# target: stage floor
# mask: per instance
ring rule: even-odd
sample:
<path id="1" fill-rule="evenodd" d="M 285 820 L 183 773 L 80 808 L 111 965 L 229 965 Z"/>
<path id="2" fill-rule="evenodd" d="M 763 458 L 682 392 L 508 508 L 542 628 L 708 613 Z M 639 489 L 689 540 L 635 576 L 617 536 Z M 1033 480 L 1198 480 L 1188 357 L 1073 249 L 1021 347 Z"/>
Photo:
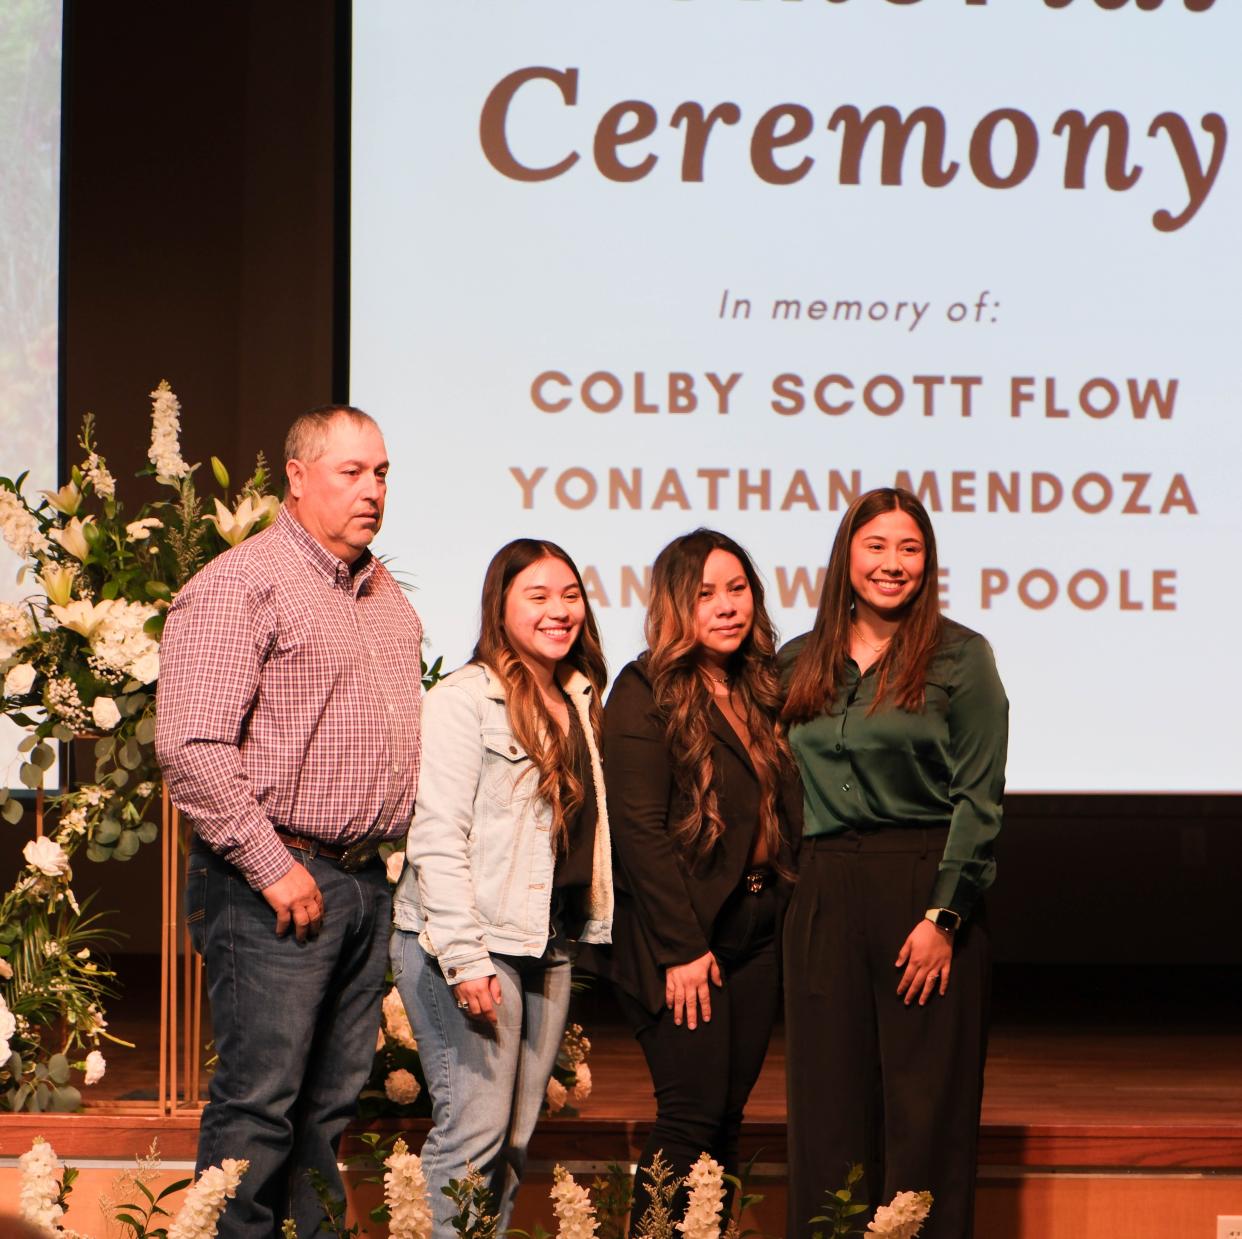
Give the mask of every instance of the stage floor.
<path id="1" fill-rule="evenodd" d="M 999 968 L 983 1110 L 980 1165 L 1000 1169 L 1116 1169 L 1159 1171 L 1242 1171 L 1242 1008 L 1237 970 L 1059 970 Z M 565 1157 L 567 1144 L 577 1161 L 620 1161 L 640 1148 L 655 1110 L 644 1061 L 606 992 L 577 994 L 575 1015 L 591 1037 L 593 1092 L 576 1117 L 543 1121 L 532 1156 Z M 138 1048 L 105 1047 L 109 1068 L 105 1080 L 86 1094 L 94 1123 L 35 1116 L 0 1119 L 0 1153 L 9 1154 L 24 1135 L 15 1128 L 53 1122 L 65 1146 L 61 1156 L 124 1157 L 140 1150 L 122 1144 L 156 1128 L 133 1112 L 134 1104 L 154 1095 L 154 1049 L 158 1039 L 145 964 L 130 963 L 126 998 L 112 1008 L 112 1030 Z M 744 1145 L 771 1165 L 784 1162 L 785 1066 L 783 1034 L 779 1027 L 747 1110 Z M 190 1112 L 158 1125 L 166 1158 L 192 1157 L 196 1115 Z"/>

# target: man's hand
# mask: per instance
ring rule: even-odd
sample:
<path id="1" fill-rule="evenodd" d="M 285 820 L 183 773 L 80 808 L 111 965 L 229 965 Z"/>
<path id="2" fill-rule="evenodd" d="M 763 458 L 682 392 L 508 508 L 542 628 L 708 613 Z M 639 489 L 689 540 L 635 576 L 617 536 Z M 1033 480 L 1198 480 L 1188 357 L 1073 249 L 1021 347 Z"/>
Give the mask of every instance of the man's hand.
<path id="1" fill-rule="evenodd" d="M 275 930 L 277 936 L 284 936 L 292 923 L 297 942 L 302 942 L 317 935 L 322 925 L 323 915 L 323 902 L 319 887 L 307 869 L 296 861 L 287 873 L 275 882 L 261 889 L 261 894 L 277 914 Z"/>
<path id="2" fill-rule="evenodd" d="M 668 967 L 666 971 L 666 1007 L 673 1011 L 675 1025 L 681 1025 L 683 1018 L 691 1031 L 696 1028 L 700 1011 L 703 1022 L 711 1022 L 711 1006 L 709 981 L 717 987 L 723 986 L 722 975 L 714 955 L 710 951 L 687 964 Z"/>
<path id="3" fill-rule="evenodd" d="M 494 975 L 462 982 L 451 988 L 454 998 L 462 1012 L 473 1018 L 483 1018 L 494 1025 L 498 1023 L 498 1016 L 495 1007 L 502 1005 L 502 993 L 499 978 Z"/>
<path id="4" fill-rule="evenodd" d="M 895 992 L 900 996 L 904 995 L 905 1006 L 916 1000 L 922 1007 L 937 989 L 942 997 L 948 990 L 953 951 L 953 934 L 922 919 L 906 938 L 894 966 L 905 969 Z"/>

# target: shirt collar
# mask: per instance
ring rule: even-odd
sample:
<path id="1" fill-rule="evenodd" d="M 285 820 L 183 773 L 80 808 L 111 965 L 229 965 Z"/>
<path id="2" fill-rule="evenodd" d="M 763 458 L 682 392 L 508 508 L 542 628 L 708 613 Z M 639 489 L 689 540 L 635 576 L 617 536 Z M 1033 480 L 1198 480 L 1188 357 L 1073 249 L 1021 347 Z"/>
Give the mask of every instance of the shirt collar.
<path id="1" fill-rule="evenodd" d="M 557 680 L 564 692 L 571 695 L 578 694 L 589 696 L 592 690 L 590 682 L 582 672 L 570 666 L 562 666 L 557 672 Z M 486 663 L 480 663 L 485 675 L 487 696 L 493 700 L 503 702 L 505 698 L 504 685 L 499 676 Z"/>
<path id="2" fill-rule="evenodd" d="M 349 565 L 318 542 L 292 514 L 283 503 L 274 526 L 285 538 L 293 544 L 312 567 L 331 584 L 356 594 L 374 571 L 375 558 L 369 547 L 363 551 L 352 574 Z"/>

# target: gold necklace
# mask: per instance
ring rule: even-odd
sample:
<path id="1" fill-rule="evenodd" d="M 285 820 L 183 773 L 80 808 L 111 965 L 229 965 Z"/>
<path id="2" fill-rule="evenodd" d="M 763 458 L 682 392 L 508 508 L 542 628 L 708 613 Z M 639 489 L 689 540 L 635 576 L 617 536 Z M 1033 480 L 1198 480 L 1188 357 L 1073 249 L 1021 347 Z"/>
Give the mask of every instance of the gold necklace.
<path id="1" fill-rule="evenodd" d="M 866 646 L 874 652 L 878 654 L 882 654 L 892 640 L 891 636 L 887 638 L 879 645 L 874 644 L 864 636 L 856 624 L 851 623 L 851 628 L 857 638 Z"/>

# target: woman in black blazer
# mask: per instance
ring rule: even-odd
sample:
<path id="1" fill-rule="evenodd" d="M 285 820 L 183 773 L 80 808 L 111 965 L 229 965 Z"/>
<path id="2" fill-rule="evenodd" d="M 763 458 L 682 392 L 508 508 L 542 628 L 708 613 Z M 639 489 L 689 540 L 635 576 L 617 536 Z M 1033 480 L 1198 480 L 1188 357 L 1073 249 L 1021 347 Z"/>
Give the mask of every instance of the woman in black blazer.
<path id="1" fill-rule="evenodd" d="M 684 1175 L 704 1150 L 735 1175 L 742 1110 L 761 1067 L 779 1003 L 779 925 L 787 898 L 801 798 L 788 746 L 776 727 L 781 695 L 774 660 L 774 633 L 764 607 L 762 585 L 745 550 L 723 534 L 700 529 L 675 540 L 655 559 L 646 627 L 648 651 L 621 672 L 608 699 L 604 723 L 604 768 L 616 863 L 613 944 L 609 969 L 625 1014 L 647 1058 L 657 1101 L 657 1120 L 639 1164 L 631 1226 L 638 1230 L 649 1202 L 645 1169 L 658 1149 L 677 1175 Z"/>

